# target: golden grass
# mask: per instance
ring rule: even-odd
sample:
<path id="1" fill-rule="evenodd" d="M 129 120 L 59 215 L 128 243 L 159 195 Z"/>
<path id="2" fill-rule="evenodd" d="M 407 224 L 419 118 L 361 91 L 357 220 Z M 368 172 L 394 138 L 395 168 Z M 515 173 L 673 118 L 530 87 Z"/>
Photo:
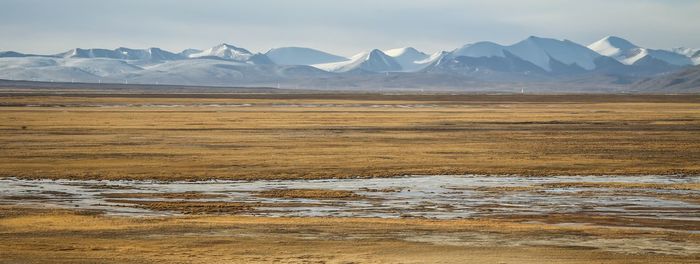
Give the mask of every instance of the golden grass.
<path id="1" fill-rule="evenodd" d="M 0 263 L 50 262 L 55 263 L 141 263 L 148 262 L 171 263 L 259 263 L 280 262 L 303 263 L 311 262 L 328 263 L 366 262 L 373 263 L 463 263 L 465 259 L 481 263 L 588 263 L 592 261 L 610 263 L 697 263 L 698 254 L 676 255 L 664 255 L 635 253 L 627 254 L 608 252 L 596 248 L 606 248 L 604 244 L 588 247 L 556 245 L 564 237 L 579 236 L 615 245 L 616 241 L 633 238 L 637 241 L 670 241 L 696 250 L 698 235 L 669 232 L 576 226 L 555 226 L 532 223 L 518 223 L 500 220 L 456 220 L 444 221 L 417 219 L 300 218 L 266 218 L 235 216 L 204 216 L 157 218 L 127 218 L 81 215 L 65 212 L 35 212 L 30 214 L 0 217 Z M 458 236 L 464 232 L 477 240 L 463 245 L 452 245 L 439 240 L 443 236 Z M 545 245 L 527 246 L 528 241 L 546 241 L 549 237 L 556 240 Z M 497 236 L 501 240 L 485 244 L 477 239 L 481 237 Z M 429 239 L 436 235 L 434 242 L 411 242 L 405 238 Z M 8 208 L 0 207 L 0 212 Z"/>
<path id="2" fill-rule="evenodd" d="M 247 203 L 229 202 L 199 201 L 153 201 L 131 200 L 108 199 L 107 202 L 117 203 L 132 204 L 149 210 L 178 212 L 186 214 L 235 214 L 253 211 L 253 206 Z"/>
<path id="3" fill-rule="evenodd" d="M 410 174 L 511 174 L 534 175 L 578 174 L 700 174 L 700 101 L 696 97 L 652 96 L 611 96 L 607 99 L 602 96 L 528 96 L 521 100 L 516 96 L 378 96 L 382 100 L 370 100 L 370 96 L 342 97 L 298 95 L 292 98 L 270 96 L 263 98 L 171 98 L 93 97 L 0 97 L 0 132 L 0 177 L 96 179 L 153 179 L 166 180 L 327 178 L 392 176 Z M 147 104 L 177 104 L 181 107 L 155 107 Z M 214 104 L 250 104 L 250 106 L 210 106 Z M 23 104 L 41 104 L 45 106 L 27 107 Z M 96 107 L 101 104 L 112 104 L 114 107 Z"/>

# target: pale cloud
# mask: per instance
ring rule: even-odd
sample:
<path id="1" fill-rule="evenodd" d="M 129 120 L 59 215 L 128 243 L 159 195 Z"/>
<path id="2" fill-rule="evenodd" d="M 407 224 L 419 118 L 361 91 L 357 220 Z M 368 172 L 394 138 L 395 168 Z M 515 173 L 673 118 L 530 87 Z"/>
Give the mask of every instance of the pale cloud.
<path id="1" fill-rule="evenodd" d="M 293 1 L 279 0 L 239 1 L 131 0 L 111 1 L 89 0 L 0 0 L 0 50 L 13 50 L 38 53 L 56 53 L 75 47 L 94 47 L 115 48 L 121 46 L 140 48 L 156 46 L 175 51 L 187 48 L 206 48 L 222 42 L 230 43 L 260 52 L 278 46 L 306 46 L 346 55 L 373 48 L 390 48 L 410 45 L 428 51 L 450 50 L 467 43 L 484 40 L 510 44 L 531 35 L 567 39 L 586 44 L 608 35 L 619 35 L 643 46 L 655 48 L 668 48 L 678 46 L 700 47 L 700 35 L 696 32 L 700 21 L 700 1 L 690 0 L 660 1 L 646 0 L 540 0 L 534 1 L 512 0 L 471 1 L 459 0 L 406 1 L 398 0 L 362 0 L 348 1 L 302 0 Z"/>

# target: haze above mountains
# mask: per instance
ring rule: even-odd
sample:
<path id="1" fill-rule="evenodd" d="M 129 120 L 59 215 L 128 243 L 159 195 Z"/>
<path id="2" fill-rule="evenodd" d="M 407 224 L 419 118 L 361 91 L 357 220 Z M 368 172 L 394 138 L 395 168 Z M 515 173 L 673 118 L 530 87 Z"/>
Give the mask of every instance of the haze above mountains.
<path id="1" fill-rule="evenodd" d="M 162 84 L 216 86 L 278 86 L 286 88 L 325 89 L 407 89 L 481 91 L 511 91 L 526 88 L 537 91 L 587 92 L 610 91 L 642 91 L 677 92 L 700 91 L 697 82 L 688 77 L 699 71 L 700 49 L 680 48 L 669 50 L 659 50 L 640 47 L 620 37 L 607 37 L 586 46 L 571 41 L 537 37 L 533 36 L 509 46 L 488 42 L 471 43 L 453 50 L 427 54 L 410 47 L 387 50 L 370 50 L 348 58 L 305 47 L 290 47 L 276 48 L 264 53 L 255 53 L 235 45 L 222 44 L 203 50 L 190 49 L 176 53 L 157 48 L 141 49 L 120 48 L 116 49 L 74 49 L 60 54 L 48 55 L 25 54 L 14 51 L 0 52 L 0 79 L 59 82 Z"/>

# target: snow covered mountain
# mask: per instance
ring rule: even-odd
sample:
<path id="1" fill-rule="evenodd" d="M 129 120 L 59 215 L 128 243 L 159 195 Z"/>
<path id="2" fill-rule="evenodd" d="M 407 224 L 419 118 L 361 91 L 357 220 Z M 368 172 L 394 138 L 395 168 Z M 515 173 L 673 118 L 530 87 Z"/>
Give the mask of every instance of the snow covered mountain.
<path id="1" fill-rule="evenodd" d="M 480 42 L 464 45 L 464 46 L 453 51 L 451 54 L 453 57 L 457 57 L 461 56 L 478 58 L 481 57 L 505 57 L 504 51 L 507 47 L 488 41 Z"/>
<path id="2" fill-rule="evenodd" d="M 277 66 L 263 54 L 254 54 L 244 49 L 224 44 L 203 51 L 191 49 L 178 53 L 169 52 L 158 48 L 140 49 L 119 48 L 114 50 L 106 49 L 74 49 L 60 54 L 44 56 L 7 52 L 0 53 L 0 79 L 69 82 L 95 82 L 180 84 L 195 85 L 226 85 L 265 81 L 274 82 L 280 80 L 299 78 L 315 78 L 329 73 L 307 66 Z"/>
<path id="3" fill-rule="evenodd" d="M 78 48 L 56 55 L 57 57 L 68 58 L 103 58 L 125 60 L 156 61 L 180 60 L 186 57 L 157 48 L 141 49 L 133 49 L 121 47 L 114 50 L 102 49 L 84 49 Z"/>
<path id="4" fill-rule="evenodd" d="M 178 53 L 178 54 L 186 58 L 188 58 L 193 54 L 195 54 L 203 52 L 202 50 L 194 49 L 186 49 Z"/>
<path id="5" fill-rule="evenodd" d="M 700 65 L 700 49 L 696 49 L 690 48 L 680 47 L 682 48 L 675 48 L 671 50 L 676 53 L 687 57 L 691 59 L 695 65 Z"/>
<path id="6" fill-rule="evenodd" d="M 120 59 L 121 55 L 117 51 L 113 50 L 105 49 L 88 49 L 76 48 L 56 55 L 57 57 L 70 58 L 103 58 Z"/>
<path id="7" fill-rule="evenodd" d="M 347 72 L 376 72 L 374 73 L 383 72 L 397 72 L 402 70 L 401 66 L 394 58 L 389 56 L 380 50 L 375 49 L 371 51 L 360 53 L 345 61 L 333 63 L 319 64 L 311 65 L 315 67 L 326 71 L 342 73 Z"/>
<path id="8" fill-rule="evenodd" d="M 427 67 L 442 56 L 444 52 L 439 52 L 432 55 L 426 54 L 410 47 L 400 48 L 383 51 L 377 49 L 370 51 L 361 53 L 343 61 L 337 62 L 313 64 L 314 67 L 331 72 L 349 72 L 359 70 L 367 72 L 417 72 Z"/>
<path id="9" fill-rule="evenodd" d="M 68 58 L 46 57 L 9 57 L 0 59 L 0 79 L 54 82 L 120 83 L 143 84 L 205 85 L 225 86 L 252 83 L 266 83 L 270 85 L 279 81 L 300 78 L 319 78 L 331 74 L 309 66 L 281 66 L 265 64 L 256 64 L 211 58 L 203 58 L 165 61 L 160 63 L 143 66 L 134 61 L 105 58 Z"/>
<path id="10" fill-rule="evenodd" d="M 538 79 L 547 75 L 546 71 L 533 63 L 520 58 L 505 50 L 501 50 L 499 56 L 463 56 L 460 54 L 446 53 L 438 60 L 430 66 L 426 68 L 426 72 L 443 74 L 450 76 L 456 75 L 465 76 L 483 81 L 510 81 L 531 80 Z"/>
<path id="11" fill-rule="evenodd" d="M 430 62 L 426 60 L 430 57 L 430 56 L 411 47 L 407 47 L 403 48 L 400 48 L 382 51 L 387 55 L 393 58 L 401 67 L 403 72 L 412 72 L 420 70 L 426 67 Z"/>
<path id="12" fill-rule="evenodd" d="M 438 52 L 430 55 L 410 47 L 382 51 L 377 49 L 357 54 L 349 59 L 313 49 L 300 47 L 273 48 L 264 54 L 227 44 L 221 44 L 205 50 L 189 49 L 175 53 L 156 48 L 140 49 L 121 48 L 113 49 L 75 49 L 55 55 L 37 55 L 11 51 L 0 52 L 0 79 L 67 82 L 168 84 L 225 86 L 246 85 L 266 86 L 294 82 L 301 88 L 343 87 L 352 88 L 363 86 L 396 88 L 432 86 L 463 87 L 483 87 L 491 85 L 506 87 L 508 83 L 552 83 L 554 87 L 576 83 L 582 87 L 593 85 L 628 85 L 643 80 L 669 76 L 688 69 L 693 60 L 700 61 L 700 50 L 681 48 L 668 51 L 641 48 L 623 39 L 609 37 L 585 47 L 570 41 L 536 37 L 529 38 L 508 46 L 490 42 L 477 42 L 463 46 L 450 52 Z M 376 74 L 395 72 L 398 74 Z M 662 82 L 650 82 L 654 85 Z"/>
<path id="13" fill-rule="evenodd" d="M 273 85 L 279 82 L 283 82 L 300 78 L 321 78 L 330 74 L 309 66 L 284 66 L 265 64 L 258 65 L 230 60 L 200 59 L 172 61 L 147 68 L 142 71 L 137 72 L 124 76 L 134 83 L 142 83 L 179 84 L 200 85 L 204 83 L 208 85 L 223 86 L 240 84 L 259 83 L 264 83 L 268 85 Z"/>
<path id="14" fill-rule="evenodd" d="M 524 40 L 509 46 L 504 46 L 491 42 L 479 42 L 466 45 L 452 52 L 451 56 L 455 58 L 461 56 L 477 58 L 484 57 L 494 57 L 507 58 L 506 53 L 509 53 L 519 58 L 529 62 L 549 72 L 556 70 L 552 66 L 577 66 L 587 70 L 591 70 L 595 69 L 595 61 L 600 55 L 583 46 L 567 40 L 559 40 L 547 38 L 541 38 L 532 36 Z"/>
<path id="15" fill-rule="evenodd" d="M 640 47 L 622 38 L 613 36 L 609 36 L 589 45 L 588 48 L 602 55 L 614 58 L 624 64 L 628 65 L 632 65 L 645 58 L 659 60 L 671 65 L 682 66 L 692 65 L 693 63 L 691 59 L 683 55 L 670 51 L 649 49 Z"/>
<path id="16" fill-rule="evenodd" d="M 122 59 L 129 60 L 134 60 L 157 61 L 165 61 L 185 59 L 181 55 L 165 51 L 159 48 L 139 49 L 131 49 L 122 47 L 115 50 L 123 55 Z"/>
<path id="17" fill-rule="evenodd" d="M 673 48 L 671 51 L 673 52 L 690 58 L 700 56 L 700 49 L 696 49 L 683 47 L 678 47 L 680 48 Z"/>
<path id="18" fill-rule="evenodd" d="M 247 61 L 255 55 L 248 50 L 224 43 L 223 43 L 198 53 L 189 54 L 189 58 L 214 57 L 225 59 L 240 61 Z"/>
<path id="19" fill-rule="evenodd" d="M 314 49 L 299 47 L 283 47 L 281 48 L 274 48 L 265 53 L 266 56 L 275 63 L 281 65 L 309 65 L 330 63 L 346 61 L 349 59 Z"/>
<path id="20" fill-rule="evenodd" d="M 189 54 L 188 58 L 201 58 L 216 59 L 231 60 L 241 62 L 245 62 L 253 64 L 274 64 L 266 55 L 259 53 L 254 54 L 246 49 L 223 43 L 198 53 L 193 53 Z"/>

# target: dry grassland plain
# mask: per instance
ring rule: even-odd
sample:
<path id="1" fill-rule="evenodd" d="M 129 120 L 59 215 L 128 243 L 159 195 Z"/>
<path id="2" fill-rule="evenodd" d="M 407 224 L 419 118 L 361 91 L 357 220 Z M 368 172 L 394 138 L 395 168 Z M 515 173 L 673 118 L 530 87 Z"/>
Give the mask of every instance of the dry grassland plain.
<path id="1" fill-rule="evenodd" d="M 437 221 L 418 219 L 299 218 L 270 218 L 231 216 L 212 216 L 153 218 L 126 218 L 83 215 L 72 212 L 32 210 L 0 206 L 0 263 L 273 263 L 547 263 L 698 263 L 700 255 L 695 254 L 683 255 L 645 252 L 651 248 L 686 246 L 696 251 L 700 235 L 658 231 L 576 226 L 559 226 L 491 220 L 457 220 Z M 664 245 L 665 241 L 677 241 L 678 245 Z M 618 247 L 614 251 L 598 249 Z"/>
<path id="2" fill-rule="evenodd" d="M 0 99 L 0 176 L 28 178 L 200 180 L 209 179 L 272 179 L 378 177 L 417 174 L 517 174 L 521 175 L 636 174 L 699 174 L 700 168 L 700 97 L 693 95 L 672 96 L 616 95 L 349 95 L 195 95 L 95 95 L 45 96 L 4 94 Z"/>

